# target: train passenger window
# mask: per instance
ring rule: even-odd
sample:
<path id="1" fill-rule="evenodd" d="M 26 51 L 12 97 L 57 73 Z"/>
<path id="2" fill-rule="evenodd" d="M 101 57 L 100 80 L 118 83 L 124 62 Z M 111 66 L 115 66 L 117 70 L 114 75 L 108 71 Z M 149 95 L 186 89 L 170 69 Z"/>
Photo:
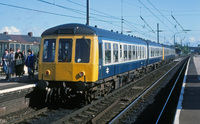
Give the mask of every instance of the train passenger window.
<path id="1" fill-rule="evenodd" d="M 124 61 L 125 61 L 129 60 L 127 58 L 127 45 L 123 45 L 124 51 Z"/>
<path id="2" fill-rule="evenodd" d="M 54 62 L 55 56 L 55 45 L 56 39 L 46 39 L 44 40 L 43 53 L 43 62 Z"/>
<path id="3" fill-rule="evenodd" d="M 60 39 L 59 41 L 59 45 L 58 58 L 58 62 L 71 62 L 72 50 L 72 39 Z"/>
<path id="4" fill-rule="evenodd" d="M 130 61 L 132 57 L 131 53 L 132 49 L 131 50 L 131 45 L 128 45 L 128 55 L 130 57 L 128 57 Z"/>
<path id="5" fill-rule="evenodd" d="M 138 59 L 141 59 L 141 46 L 138 46 Z"/>
<path id="6" fill-rule="evenodd" d="M 159 56 L 159 48 L 157 48 L 157 56 Z"/>
<path id="7" fill-rule="evenodd" d="M 120 45 L 120 62 L 123 61 L 122 54 L 122 45 Z"/>
<path id="8" fill-rule="evenodd" d="M 138 51 L 137 53 L 138 46 L 135 46 L 135 59 L 138 59 Z"/>
<path id="9" fill-rule="evenodd" d="M 154 49 L 155 48 L 151 47 L 151 57 L 154 57 Z"/>
<path id="10" fill-rule="evenodd" d="M 132 49 L 132 59 L 135 60 L 135 46 L 133 44 Z"/>
<path id="11" fill-rule="evenodd" d="M 142 46 L 142 59 L 144 59 L 144 46 Z"/>
<path id="12" fill-rule="evenodd" d="M 76 43 L 75 58 L 75 62 L 80 63 L 89 63 L 90 59 L 90 49 L 91 43 L 90 39 L 86 39 L 82 38 L 84 39 L 76 39 Z"/>
<path id="13" fill-rule="evenodd" d="M 155 50 L 155 56 L 157 56 L 157 52 L 158 52 L 156 47 Z"/>
<path id="14" fill-rule="evenodd" d="M 118 44 L 115 44 L 114 42 L 113 47 L 113 62 L 118 62 Z"/>
<path id="15" fill-rule="evenodd" d="M 147 58 L 147 47 L 145 47 L 145 58 Z"/>
<path id="16" fill-rule="evenodd" d="M 111 44 L 109 43 L 105 43 L 105 47 L 104 45 L 105 49 L 105 64 L 111 63 Z"/>

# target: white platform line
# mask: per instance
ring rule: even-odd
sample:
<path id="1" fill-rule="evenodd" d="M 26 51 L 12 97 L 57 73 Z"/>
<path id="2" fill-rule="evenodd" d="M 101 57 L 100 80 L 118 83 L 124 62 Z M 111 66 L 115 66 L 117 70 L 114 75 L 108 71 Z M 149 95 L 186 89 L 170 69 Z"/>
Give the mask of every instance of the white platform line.
<path id="1" fill-rule="evenodd" d="M 15 92 L 14 91 L 26 89 L 35 87 L 37 85 L 35 84 L 28 84 L 30 85 L 26 85 L 18 87 L 10 88 L 11 89 L 0 90 L 0 94 L 11 92 Z"/>
<path id="2" fill-rule="evenodd" d="M 190 57 L 187 64 L 187 66 L 184 77 L 182 88 L 180 93 L 179 100 L 177 107 L 176 114 L 175 115 L 174 124 L 179 124 L 179 119 L 182 107 L 183 98 L 185 86 L 186 85 L 186 81 L 188 70 L 189 65 L 190 61 Z"/>

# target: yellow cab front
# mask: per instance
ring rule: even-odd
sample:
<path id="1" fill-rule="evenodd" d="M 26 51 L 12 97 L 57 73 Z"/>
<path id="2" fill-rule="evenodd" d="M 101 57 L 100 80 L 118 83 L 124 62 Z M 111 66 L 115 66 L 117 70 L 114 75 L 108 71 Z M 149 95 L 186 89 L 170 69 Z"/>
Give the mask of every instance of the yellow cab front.
<path id="1" fill-rule="evenodd" d="M 46 36 L 42 37 L 42 40 L 40 48 L 39 70 L 39 80 L 54 81 L 79 82 L 77 81 L 88 82 L 94 82 L 98 80 L 98 43 L 97 36 L 84 36 L 78 35 L 80 36 L 74 35 L 70 36 L 62 35 L 49 35 L 51 36 Z"/>

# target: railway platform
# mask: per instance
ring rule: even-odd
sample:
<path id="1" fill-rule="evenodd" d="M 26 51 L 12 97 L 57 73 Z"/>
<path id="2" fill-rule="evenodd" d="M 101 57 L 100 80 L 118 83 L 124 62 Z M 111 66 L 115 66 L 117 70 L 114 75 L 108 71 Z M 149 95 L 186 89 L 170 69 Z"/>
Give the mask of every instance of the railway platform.
<path id="1" fill-rule="evenodd" d="M 179 101 L 177 108 L 175 117 L 174 124 L 199 124 L 200 120 L 200 55 L 195 55 L 191 56 L 189 61 L 188 62 L 187 68 L 186 70 L 184 79 L 181 92 L 180 94 Z"/>
<path id="2" fill-rule="evenodd" d="M 20 88 L 18 87 L 22 87 L 25 86 L 28 88 L 30 87 L 34 87 L 36 85 L 34 84 L 38 82 L 38 79 L 36 74 L 33 78 L 28 79 L 28 75 L 23 75 L 25 76 L 21 77 L 21 81 L 19 82 L 15 81 L 14 82 L 15 78 L 12 78 L 11 81 L 9 81 L 5 80 L 6 76 L 4 75 L 0 75 L 0 94 L 8 92 L 14 91 L 18 89 Z M 25 85 L 29 85 L 27 86 Z"/>
<path id="3" fill-rule="evenodd" d="M 38 81 L 38 76 L 37 74 L 32 78 L 28 79 L 28 75 L 23 75 L 25 76 L 21 77 L 21 81 L 19 82 L 14 82 L 15 78 L 12 78 L 9 82 L 5 80 L 6 76 L 4 75 L 0 75 L 0 116 L 2 116 L 9 113 L 17 111 L 17 110 L 25 108 L 29 106 L 29 98 L 25 97 L 31 92 L 32 92 Z"/>

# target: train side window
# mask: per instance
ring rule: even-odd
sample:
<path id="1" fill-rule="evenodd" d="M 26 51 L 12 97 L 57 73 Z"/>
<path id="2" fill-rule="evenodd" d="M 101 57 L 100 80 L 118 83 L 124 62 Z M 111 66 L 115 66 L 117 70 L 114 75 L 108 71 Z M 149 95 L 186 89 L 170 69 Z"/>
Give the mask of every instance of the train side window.
<path id="1" fill-rule="evenodd" d="M 118 62 L 118 53 L 119 49 L 118 48 L 118 44 L 114 43 L 113 44 L 113 62 Z"/>
<path id="2" fill-rule="evenodd" d="M 129 60 L 127 58 L 127 45 L 123 45 L 124 51 L 124 61 L 125 61 Z"/>
<path id="3" fill-rule="evenodd" d="M 124 61 L 123 60 L 122 51 L 122 45 L 120 45 L 120 62 Z"/>
<path id="4" fill-rule="evenodd" d="M 82 38 L 84 39 L 76 39 L 76 43 L 75 58 L 75 62 L 78 63 L 89 63 L 90 59 L 90 49 L 91 43 L 90 39 L 86 39 Z"/>
<path id="5" fill-rule="evenodd" d="M 141 45 L 140 47 L 140 51 L 141 55 L 140 53 L 140 59 L 143 59 L 143 50 Z"/>
<path id="6" fill-rule="evenodd" d="M 111 44 L 109 43 L 105 43 L 105 47 L 104 45 L 105 51 L 105 64 L 107 64 L 111 63 Z"/>
<path id="7" fill-rule="evenodd" d="M 137 53 L 138 46 L 135 46 L 135 59 L 138 59 L 138 51 Z"/>
<path id="8" fill-rule="evenodd" d="M 152 46 L 152 57 L 154 57 L 154 48 Z"/>
<path id="9" fill-rule="evenodd" d="M 142 46 L 142 57 L 144 60 L 145 56 L 144 58 L 145 55 L 144 46 Z"/>
<path id="10" fill-rule="evenodd" d="M 128 45 L 128 53 L 129 59 L 130 61 L 132 57 L 131 53 L 132 49 L 131 50 L 131 45 Z"/>
<path id="11" fill-rule="evenodd" d="M 147 58 L 147 47 L 145 46 L 144 50 L 145 48 L 145 58 Z"/>
<path id="12" fill-rule="evenodd" d="M 133 44 L 132 49 L 132 59 L 135 60 L 135 46 Z"/>
<path id="13" fill-rule="evenodd" d="M 138 59 L 140 59 L 141 54 L 141 50 L 139 45 L 138 48 L 138 52 L 137 50 L 138 54 Z"/>
<path id="14" fill-rule="evenodd" d="M 58 62 L 71 62 L 72 50 L 72 39 L 60 39 L 59 41 L 59 45 L 58 58 Z"/>
<path id="15" fill-rule="evenodd" d="M 54 62 L 55 56 L 55 47 L 56 43 L 55 45 L 56 39 L 46 39 L 44 40 L 43 53 L 43 62 Z"/>

